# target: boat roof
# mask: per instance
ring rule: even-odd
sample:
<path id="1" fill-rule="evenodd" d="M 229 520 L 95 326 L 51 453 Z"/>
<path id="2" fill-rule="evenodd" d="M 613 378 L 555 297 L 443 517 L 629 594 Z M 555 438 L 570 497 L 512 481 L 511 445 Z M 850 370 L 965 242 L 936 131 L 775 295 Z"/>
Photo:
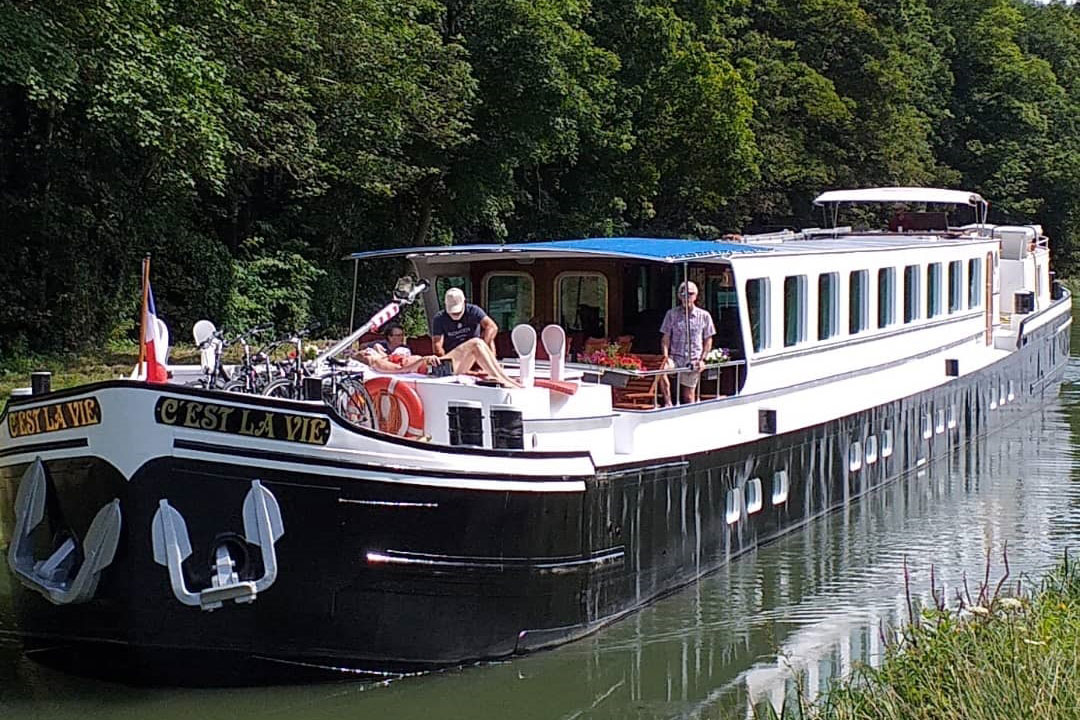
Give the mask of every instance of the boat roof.
<path id="1" fill-rule="evenodd" d="M 823 193 L 814 200 L 814 205 L 823 205 L 835 203 L 886 203 L 899 202 L 948 204 L 978 206 L 985 205 L 984 199 L 976 193 L 960 190 L 912 187 L 884 187 L 849 190 L 836 190 Z"/>
<path id="2" fill-rule="evenodd" d="M 668 238 L 607 237 L 554 241 L 477 245 L 412 247 L 356 252 L 345 257 L 353 260 L 394 257 L 444 256 L 455 261 L 484 259 L 488 256 L 503 254 L 516 255 L 585 256 L 644 260 L 668 263 L 730 258 L 735 255 L 775 251 L 773 247 L 734 242 Z"/>

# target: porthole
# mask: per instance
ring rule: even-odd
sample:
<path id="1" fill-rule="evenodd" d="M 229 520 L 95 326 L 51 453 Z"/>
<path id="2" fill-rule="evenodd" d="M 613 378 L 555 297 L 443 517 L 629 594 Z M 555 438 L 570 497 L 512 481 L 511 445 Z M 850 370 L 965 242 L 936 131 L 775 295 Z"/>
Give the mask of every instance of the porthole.
<path id="1" fill-rule="evenodd" d="M 1008 380 L 1008 388 L 1007 401 L 1012 402 L 1015 398 L 1015 389 L 1013 380 Z"/>
<path id="2" fill-rule="evenodd" d="M 881 438 L 881 450 L 880 454 L 882 458 L 886 458 L 892 455 L 893 451 L 893 436 L 891 428 L 883 431 Z"/>
<path id="3" fill-rule="evenodd" d="M 998 406 L 996 389 L 992 386 L 990 387 L 989 396 L 990 404 L 989 406 L 991 410 L 995 410 Z"/>
<path id="4" fill-rule="evenodd" d="M 922 415 L 921 422 L 921 434 L 924 439 L 929 439 L 933 435 L 931 415 L 928 413 Z"/>
<path id="5" fill-rule="evenodd" d="M 956 405 L 950 405 L 948 409 L 947 416 L 947 426 L 950 430 L 957 426 L 956 413 Z"/>
<path id="6" fill-rule="evenodd" d="M 1007 400 L 1005 385 L 1004 383 L 999 383 L 999 404 L 1002 405 L 1006 404 Z"/>
<path id="7" fill-rule="evenodd" d="M 745 490 L 746 494 L 746 511 L 748 515 L 753 514 L 761 510 L 763 506 L 763 501 L 761 481 L 759 478 L 752 478 L 747 482 Z"/>
<path id="8" fill-rule="evenodd" d="M 735 523 L 741 518 L 742 502 L 742 494 L 740 489 L 736 488 L 728 490 L 726 508 L 726 522 L 730 525 Z"/>
<path id="9" fill-rule="evenodd" d="M 867 465 L 875 463 L 878 458 L 878 439 L 876 435 L 871 435 L 867 437 L 865 445 L 865 461 Z"/>
<path id="10" fill-rule="evenodd" d="M 944 433 L 946 421 L 944 409 L 937 409 L 936 414 L 935 433 L 939 434 Z"/>
<path id="11" fill-rule="evenodd" d="M 773 506 L 785 503 L 788 497 L 789 487 L 789 482 L 786 470 L 780 470 L 775 473 L 773 477 L 772 500 Z"/>
<path id="12" fill-rule="evenodd" d="M 861 443 L 857 441 L 853 441 L 849 447 L 849 472 L 857 472 L 862 466 L 862 450 Z"/>

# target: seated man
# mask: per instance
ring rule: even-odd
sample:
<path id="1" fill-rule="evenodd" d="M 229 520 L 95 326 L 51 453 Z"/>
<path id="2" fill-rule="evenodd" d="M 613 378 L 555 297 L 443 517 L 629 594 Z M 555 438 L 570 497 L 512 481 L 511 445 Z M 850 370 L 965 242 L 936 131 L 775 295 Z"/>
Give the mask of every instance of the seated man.
<path id="1" fill-rule="evenodd" d="M 418 356 L 388 355 L 378 345 L 361 350 L 357 356 L 359 360 L 377 371 L 387 373 L 411 372 L 427 374 L 430 368 L 446 360 L 450 361 L 453 375 L 468 373 L 475 366 L 505 387 L 521 387 L 521 385 L 506 374 L 488 346 L 479 338 L 470 338 L 450 351 L 441 359 L 435 355 Z"/>
<path id="2" fill-rule="evenodd" d="M 498 325 L 479 307 L 466 301 L 463 291 L 458 288 L 450 288 L 445 295 L 445 309 L 436 314 L 432 322 L 432 340 L 434 354 L 441 357 L 470 339 L 480 337 L 486 343 L 494 358 L 494 340 L 498 332 Z"/>

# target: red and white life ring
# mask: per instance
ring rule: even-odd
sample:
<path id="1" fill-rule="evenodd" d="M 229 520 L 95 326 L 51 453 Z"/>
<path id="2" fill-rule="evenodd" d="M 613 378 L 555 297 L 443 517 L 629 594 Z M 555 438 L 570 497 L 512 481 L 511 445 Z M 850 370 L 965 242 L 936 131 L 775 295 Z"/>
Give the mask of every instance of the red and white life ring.
<path id="1" fill-rule="evenodd" d="M 380 430 L 387 433 L 416 439 L 424 437 L 424 413 L 422 401 L 414 388 L 394 377 L 379 376 L 365 382 L 365 388 L 371 397 Z"/>

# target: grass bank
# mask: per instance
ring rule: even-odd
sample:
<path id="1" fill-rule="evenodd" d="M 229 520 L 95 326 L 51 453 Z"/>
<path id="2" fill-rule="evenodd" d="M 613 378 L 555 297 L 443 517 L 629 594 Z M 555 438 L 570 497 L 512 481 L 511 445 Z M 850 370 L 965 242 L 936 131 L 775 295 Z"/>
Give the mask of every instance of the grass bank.
<path id="1" fill-rule="evenodd" d="M 30 372 L 42 370 L 53 372 L 52 389 L 58 389 L 93 382 L 129 376 L 138 358 L 138 345 L 112 345 L 95 352 L 75 355 L 42 356 L 26 357 L 0 364 L 0 406 L 10 394 L 13 388 L 30 386 Z M 170 363 L 198 363 L 198 353 L 194 347 L 178 346 L 170 349 Z"/>
<path id="2" fill-rule="evenodd" d="M 1000 720 L 1007 717 L 1028 720 L 1080 718 L 1080 563 L 1067 559 L 1037 586 L 1009 597 L 983 588 L 973 599 L 967 592 L 958 593 L 959 608 L 939 607 L 912 613 L 913 622 L 902 630 L 889 645 L 880 667 L 857 666 L 851 678 L 832 688 L 817 704 L 786 709 L 785 716 L 822 720 Z"/>

